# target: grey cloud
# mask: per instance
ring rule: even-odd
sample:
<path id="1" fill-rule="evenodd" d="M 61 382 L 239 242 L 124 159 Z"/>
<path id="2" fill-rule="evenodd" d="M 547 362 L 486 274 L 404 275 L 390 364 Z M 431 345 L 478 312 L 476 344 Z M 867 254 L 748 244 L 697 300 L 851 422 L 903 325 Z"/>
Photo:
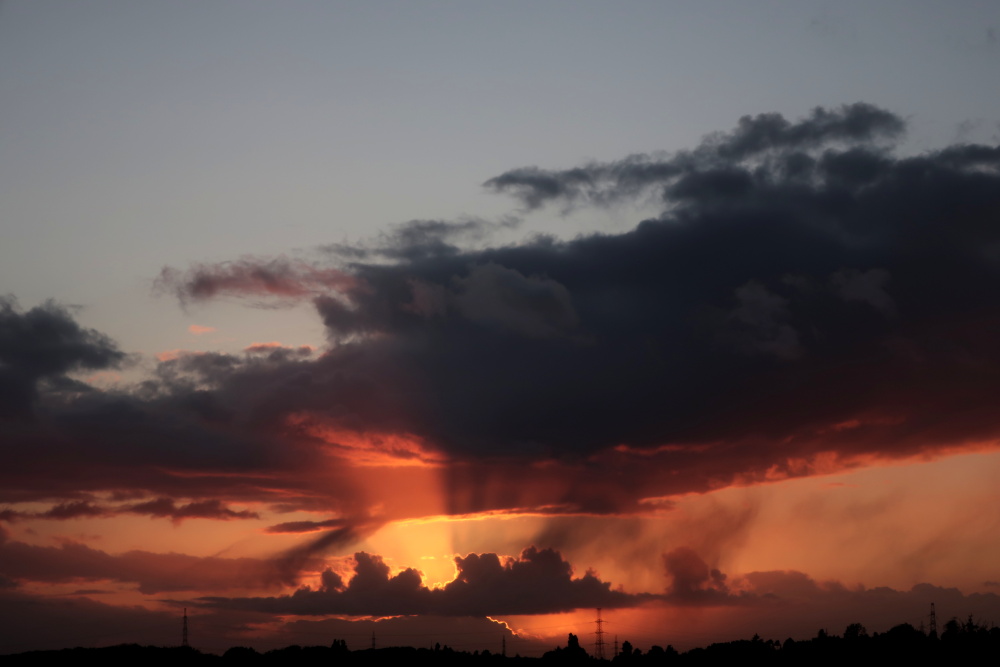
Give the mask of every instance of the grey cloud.
<path id="1" fill-rule="evenodd" d="M 786 322 L 789 317 L 786 299 L 769 292 L 766 288 L 758 283 L 752 281 L 734 290 L 738 304 L 729 314 L 730 334 L 735 334 L 737 345 L 750 352 L 771 355 L 780 359 L 791 360 L 797 358 L 802 352 L 799 342 L 798 333 Z"/>
<path id="2" fill-rule="evenodd" d="M 743 159 L 766 151 L 793 148 L 810 148 L 835 142 L 867 142 L 880 138 L 894 138 L 902 134 L 905 129 L 905 122 L 895 114 L 866 103 L 854 103 L 832 110 L 816 107 L 808 117 L 793 124 L 779 114 L 771 113 L 742 117 L 734 131 L 728 134 L 712 136 L 706 143 L 706 148 L 712 147 L 722 159 Z"/>
<path id="3" fill-rule="evenodd" d="M 890 112 L 865 103 L 855 103 L 831 110 L 818 107 L 805 119 L 792 123 L 779 114 L 771 113 L 742 117 L 733 132 L 709 134 L 695 150 L 664 157 L 653 154 L 631 156 L 618 162 L 593 164 L 561 171 L 550 171 L 533 167 L 511 170 L 485 182 L 484 186 L 494 191 L 512 194 L 530 208 L 537 208 L 552 201 L 606 204 L 634 195 L 649 187 L 664 187 L 665 198 L 683 200 L 693 196 L 745 194 L 754 182 L 748 167 L 769 167 L 758 176 L 802 170 L 808 160 L 805 151 L 837 144 L 869 143 L 876 139 L 893 139 L 905 130 L 905 121 Z M 743 165 L 746 160 L 766 160 L 764 165 Z"/>
<path id="4" fill-rule="evenodd" d="M 97 331 L 81 327 L 66 308 L 51 301 L 22 313 L 14 297 L 0 297 L 0 419 L 12 417 L 23 418 L 29 417 L 39 394 L 39 383 L 46 382 L 49 388 L 88 391 L 89 387 L 65 377 L 68 372 L 83 370 L 97 370 L 118 367 L 127 359 L 111 339 Z"/>
<path id="5" fill-rule="evenodd" d="M 854 269 L 843 269 L 831 275 L 830 281 L 836 293 L 842 298 L 848 301 L 858 301 L 866 303 L 886 315 L 891 317 L 895 312 L 895 304 L 885 288 L 889 280 L 889 273 L 882 269 L 875 268 L 864 272 Z"/>
<path id="6" fill-rule="evenodd" d="M 522 223 L 517 217 L 506 217 L 494 222 L 477 218 L 468 218 L 456 221 L 436 220 L 414 220 L 390 226 L 389 231 L 378 234 L 374 239 L 353 243 L 337 243 L 324 246 L 323 250 L 333 255 L 351 261 L 359 261 L 380 258 L 395 260 L 411 260 L 429 257 L 458 254 L 464 245 L 485 240 L 497 231 L 515 229 Z"/>
<path id="7" fill-rule="evenodd" d="M 488 324 L 523 335 L 533 337 L 547 337 L 563 335 L 572 330 L 579 322 L 573 307 L 571 297 L 566 287 L 551 279 L 539 276 L 526 276 L 517 271 L 491 262 L 471 269 L 467 276 L 453 279 L 457 293 L 454 299 L 457 308 L 462 315 L 474 321 Z"/>

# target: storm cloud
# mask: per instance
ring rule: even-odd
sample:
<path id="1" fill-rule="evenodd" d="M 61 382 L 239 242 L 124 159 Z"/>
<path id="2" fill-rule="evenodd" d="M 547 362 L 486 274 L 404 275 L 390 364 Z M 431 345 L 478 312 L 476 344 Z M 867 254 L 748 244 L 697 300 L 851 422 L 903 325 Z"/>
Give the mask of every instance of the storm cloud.
<path id="1" fill-rule="evenodd" d="M 823 451 L 845 457 L 893 457 L 996 438 L 998 426 L 990 400 L 995 390 L 997 304 L 1000 251 L 1000 148 L 960 145 L 917 156 L 895 157 L 891 143 L 906 127 L 901 117 L 868 104 L 853 104 L 790 122 L 775 113 L 743 118 L 733 132 L 711 135 L 696 149 L 655 160 L 647 155 L 563 171 L 515 170 L 486 183 L 533 206 L 554 200 L 610 202 L 654 188 L 665 203 L 663 213 L 625 233 L 589 235 L 566 241 L 540 237 L 517 245 L 449 253 L 398 253 L 395 261 L 343 265 L 365 289 L 352 292 L 352 301 L 320 295 L 315 304 L 337 345 L 305 371 L 311 392 L 277 397 L 278 405 L 322 415 L 352 429 L 411 433 L 457 461 L 521 458 L 586 462 L 618 446 L 650 452 L 664 466 L 724 482 L 738 475 L 808 471 L 811 458 Z"/>
<path id="2" fill-rule="evenodd" d="M 5 423 L 11 448 L 9 497 L 57 497 L 71 464 L 94 470 L 92 488 L 139 488 L 151 496 L 230 501 L 275 490 L 265 477 L 277 476 L 294 489 L 292 503 L 359 518 L 367 510 L 345 467 L 320 463 L 378 453 L 388 460 L 443 467 L 451 513 L 530 507 L 539 511 L 600 513 L 639 510 L 641 499 L 812 472 L 868 462 L 993 443 L 1000 433 L 992 398 L 1000 389 L 1000 302 L 1000 147 L 961 144 L 913 156 L 896 156 L 893 146 L 906 127 L 900 115 L 865 104 L 853 104 L 790 121 L 775 113 L 743 118 L 733 131 L 711 135 L 691 151 L 636 156 L 564 170 L 515 169 L 485 184 L 530 206 L 611 204 L 655 192 L 663 212 L 622 233 L 582 235 L 569 241 L 539 236 L 513 245 L 471 248 L 462 239 L 482 240 L 493 222 L 413 221 L 368 244 L 327 246 L 315 262 L 252 258 L 161 272 L 159 285 L 186 303 L 222 296 L 251 297 L 251 305 L 310 300 L 327 329 L 331 345 L 321 354 L 185 354 L 161 363 L 154 378 L 130 390 L 56 397 L 55 388 L 72 368 L 104 368 L 121 362 L 122 354 L 97 332 L 86 332 L 54 305 L 24 315 L 5 305 L 3 341 L 18 340 L 31 317 L 63 325 L 72 344 L 43 364 L 25 351 L 4 366 L 6 393 L 17 384 L 21 405 L 44 405 L 45 418 L 32 428 Z M 38 456 L 16 454 L 37 442 L 58 462 L 43 471 Z M 197 481 L 179 472 L 192 469 L 218 474 Z"/>

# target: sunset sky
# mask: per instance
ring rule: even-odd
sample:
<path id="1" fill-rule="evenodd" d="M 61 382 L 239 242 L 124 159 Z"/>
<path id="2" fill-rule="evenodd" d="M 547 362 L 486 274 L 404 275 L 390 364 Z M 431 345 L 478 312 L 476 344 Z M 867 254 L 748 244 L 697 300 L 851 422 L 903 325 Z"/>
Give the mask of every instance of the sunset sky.
<path id="1" fill-rule="evenodd" d="M 416 645 L 539 655 L 577 633 L 590 650 L 600 607 L 608 640 L 685 648 L 738 638 L 806 638 L 860 621 L 872 632 L 938 615 L 1000 622 L 1000 9 L 996 2 L 405 2 L 6 0 L 0 14 L 0 652 L 124 643 L 179 644 L 185 608 L 193 647 L 218 653 L 235 644 L 267 649 L 291 644 Z"/>

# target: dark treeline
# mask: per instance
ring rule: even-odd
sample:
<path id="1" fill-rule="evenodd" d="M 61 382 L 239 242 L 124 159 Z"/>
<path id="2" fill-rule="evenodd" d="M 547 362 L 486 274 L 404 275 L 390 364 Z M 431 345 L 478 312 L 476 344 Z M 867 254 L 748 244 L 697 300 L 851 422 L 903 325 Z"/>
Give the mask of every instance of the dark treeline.
<path id="1" fill-rule="evenodd" d="M 954 619 L 946 623 L 940 636 L 925 633 L 909 624 L 901 624 L 883 633 L 868 633 L 862 624 L 851 624 L 840 637 L 821 630 L 810 640 L 765 640 L 755 635 L 752 639 L 718 643 L 680 653 L 672 647 L 653 646 L 644 652 L 625 641 L 612 660 L 598 660 L 586 652 L 575 635 L 569 634 L 567 645 L 545 653 L 541 658 L 510 657 L 484 650 L 470 653 L 439 645 L 433 648 L 393 647 L 350 651 L 344 640 L 334 640 L 331 646 L 291 646 L 262 653 L 248 647 L 232 647 L 221 656 L 183 647 L 167 648 L 130 644 L 101 648 L 81 648 L 30 652 L 0 657 L 4 667 L 16 665 L 193 665 L 210 664 L 216 667 L 244 665 L 306 667 L 431 664 L 436 665 L 509 665 L 513 667 L 528 663 L 546 665 L 593 665 L 610 663 L 616 667 L 644 667 L 656 665 L 703 666 L 724 664 L 781 665 L 825 665 L 905 663 L 950 665 L 995 663 L 1000 656 L 1000 628 L 979 624 L 970 617 L 964 622 Z"/>

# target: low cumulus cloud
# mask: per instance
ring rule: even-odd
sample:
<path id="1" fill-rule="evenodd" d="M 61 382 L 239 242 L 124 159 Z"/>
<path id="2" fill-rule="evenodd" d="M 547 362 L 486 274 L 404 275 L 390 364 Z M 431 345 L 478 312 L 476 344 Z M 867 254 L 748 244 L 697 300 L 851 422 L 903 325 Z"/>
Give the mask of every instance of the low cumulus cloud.
<path id="1" fill-rule="evenodd" d="M 423 585 L 421 572 L 409 567 L 393 575 L 381 557 L 361 552 L 356 553 L 354 574 L 346 584 L 334 571 L 326 570 L 322 576 L 322 586 L 317 591 L 305 586 L 290 595 L 262 598 L 202 598 L 202 604 L 207 607 L 246 610 L 282 614 L 315 615 L 343 614 L 363 616 L 415 615 L 476 616 L 556 613 L 580 608 L 633 606 L 656 596 L 629 594 L 611 589 L 610 583 L 601 581 L 592 571 L 574 579 L 571 566 L 554 550 L 529 547 L 516 558 L 503 558 L 494 553 L 474 554 L 455 558 L 457 577 L 442 588 L 432 590 Z"/>

